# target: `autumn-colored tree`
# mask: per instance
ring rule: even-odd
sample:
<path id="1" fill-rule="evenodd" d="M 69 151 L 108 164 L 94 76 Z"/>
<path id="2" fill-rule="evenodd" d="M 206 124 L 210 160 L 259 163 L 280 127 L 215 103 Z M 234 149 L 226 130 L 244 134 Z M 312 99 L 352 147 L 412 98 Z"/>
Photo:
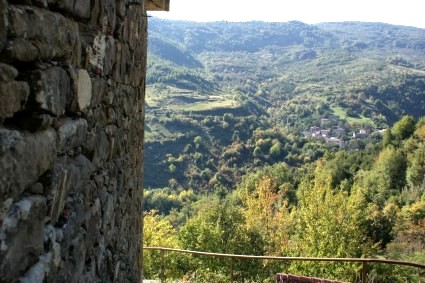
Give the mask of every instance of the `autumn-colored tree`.
<path id="1" fill-rule="evenodd" d="M 178 240 L 177 231 L 172 226 L 164 217 L 157 214 L 157 211 L 153 210 L 146 213 L 144 217 L 143 234 L 143 247 L 159 247 L 178 248 L 180 245 Z M 159 251 L 145 251 L 143 261 L 144 278 L 159 278 L 161 265 Z M 166 269 L 167 277 L 177 277 L 182 275 L 178 268 L 176 255 L 170 254 L 166 259 L 169 264 L 169 268 Z"/>
<path id="2" fill-rule="evenodd" d="M 288 233 L 291 222 L 287 208 L 287 202 L 284 195 L 282 193 L 279 195 L 276 183 L 271 177 L 265 177 L 258 182 L 253 192 L 246 188 L 242 199 L 246 207 L 244 212 L 246 217 L 246 223 L 248 230 L 254 231 L 262 236 L 263 241 L 266 243 L 265 252 L 269 255 L 280 255 L 288 249 Z"/>
<path id="3" fill-rule="evenodd" d="M 393 259 L 417 262 L 425 262 L 425 199 L 423 199 L 406 206 L 400 211 L 397 223 L 394 228 L 394 241 L 388 245 L 386 253 L 388 257 Z M 423 270 L 409 269 L 397 267 L 388 273 L 387 277 L 393 277 L 392 282 L 425 282 Z"/>
<path id="4" fill-rule="evenodd" d="M 364 201 L 361 191 L 355 191 L 350 195 L 346 192 L 335 190 L 331 187 L 331 177 L 323 170 L 324 166 L 323 161 L 318 161 L 314 180 L 310 181 L 305 181 L 300 185 L 298 194 L 299 206 L 292 211 L 295 232 L 291 239 L 292 255 L 297 256 L 326 257 L 359 257 L 363 256 L 366 250 L 364 232 L 361 224 L 362 212 L 361 208 Z M 330 265 L 326 263 L 316 263 L 294 262 L 291 266 L 290 270 L 295 273 L 329 278 L 351 280 L 355 278 L 358 267 L 354 264 L 342 264 Z"/>

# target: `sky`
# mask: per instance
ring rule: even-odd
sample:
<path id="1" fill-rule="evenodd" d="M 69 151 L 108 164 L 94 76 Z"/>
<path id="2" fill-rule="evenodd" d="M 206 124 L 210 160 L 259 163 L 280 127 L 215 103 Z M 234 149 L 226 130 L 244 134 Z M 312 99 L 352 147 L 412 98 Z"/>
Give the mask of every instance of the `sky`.
<path id="1" fill-rule="evenodd" d="M 168 19 L 195 21 L 231 21 L 235 22 L 257 20 L 257 21 L 284 22 L 295 20 L 310 24 L 325 22 L 356 21 L 380 22 L 398 25 L 412 26 L 421 28 L 425 28 L 425 0 L 170 0 L 170 12 L 148 12 L 151 16 Z"/>

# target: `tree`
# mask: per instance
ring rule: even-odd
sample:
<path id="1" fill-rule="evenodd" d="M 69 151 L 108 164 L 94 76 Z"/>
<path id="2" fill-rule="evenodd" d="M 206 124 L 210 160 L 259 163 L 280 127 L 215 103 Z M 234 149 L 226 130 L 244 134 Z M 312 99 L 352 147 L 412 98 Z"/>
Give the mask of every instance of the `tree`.
<path id="1" fill-rule="evenodd" d="M 143 247 L 161 247 L 176 248 L 180 247 L 176 231 L 167 220 L 161 216 L 159 216 L 155 210 L 147 212 L 144 216 L 143 235 Z M 144 275 L 148 278 L 159 278 L 160 266 L 161 266 L 159 252 L 157 251 L 145 251 L 143 261 L 144 269 Z M 166 271 L 167 273 L 167 277 L 178 277 L 182 275 L 177 269 L 178 265 L 176 263 L 177 257 L 171 255 L 167 256 L 167 260 L 170 264 Z"/>
<path id="2" fill-rule="evenodd" d="M 265 177 L 257 183 L 254 191 L 250 191 L 248 187 L 245 188 L 243 194 L 242 199 L 245 206 L 245 210 L 246 224 L 248 229 L 257 232 L 262 238 L 266 245 L 265 252 L 269 255 L 277 255 L 282 253 L 287 246 L 288 240 L 288 233 L 285 233 L 291 224 L 291 222 L 287 208 L 287 203 L 286 199 L 278 194 L 278 188 L 275 181 L 270 177 Z"/>
<path id="3" fill-rule="evenodd" d="M 425 262 L 425 200 L 420 200 L 402 208 L 397 219 L 397 223 L 394 228 L 394 233 L 395 239 L 387 247 L 387 257 L 399 260 L 418 262 Z M 423 282 L 423 271 L 414 272 L 414 270 L 404 270 L 400 268 L 396 268 L 391 274 L 396 280 L 390 280 L 393 282 Z"/>
<path id="4" fill-rule="evenodd" d="M 396 139 L 400 141 L 405 139 L 411 136 L 415 130 L 416 128 L 415 121 L 413 117 L 411 116 L 403 116 L 399 121 L 395 123 L 392 129 L 392 133 Z"/>
<path id="5" fill-rule="evenodd" d="M 418 187 L 420 187 L 419 186 L 423 188 L 425 179 L 425 146 L 422 146 L 414 152 L 410 161 L 410 164 L 406 171 L 406 178 L 407 182 L 411 188 Z"/>
<path id="6" fill-rule="evenodd" d="M 353 192 L 350 196 L 345 192 L 339 191 L 334 191 L 331 185 L 331 179 L 327 174 L 323 174 L 323 170 L 324 165 L 323 161 L 319 161 L 317 165 L 314 180 L 304 180 L 300 186 L 298 195 L 299 205 L 292 213 L 294 224 L 295 233 L 291 239 L 292 252 L 294 256 L 329 257 L 360 257 L 364 255 L 365 248 L 364 231 L 361 225 L 362 214 L 362 206 L 364 199 L 360 191 Z M 329 264 L 317 263 L 294 262 L 291 266 L 290 271 L 306 275 L 312 275 L 321 277 L 350 280 L 355 278 L 355 264 L 329 266 Z"/>
<path id="7" fill-rule="evenodd" d="M 263 246 L 261 238 L 258 237 L 256 233 L 251 232 L 246 229 L 244 215 L 236 203 L 228 198 L 221 201 L 217 198 L 207 200 L 198 212 L 196 216 L 188 220 L 186 224 L 181 228 L 179 236 L 182 243 L 183 248 L 187 249 L 211 252 L 241 254 L 250 254 L 259 255 L 263 254 Z M 213 273 L 223 273 L 228 274 L 228 261 L 206 257 L 199 257 L 189 263 L 193 270 L 199 269 L 208 270 Z M 261 274 L 261 262 L 257 261 L 235 262 L 234 269 L 240 271 L 245 276 L 253 278 L 258 274 Z"/>
<path id="8" fill-rule="evenodd" d="M 388 145 L 392 144 L 393 138 L 391 131 L 391 130 L 392 129 L 388 128 L 384 131 L 383 136 L 382 143 L 383 147 L 387 147 Z"/>
<path id="9" fill-rule="evenodd" d="M 280 142 L 275 143 L 273 146 L 272 145 L 269 151 L 270 156 L 275 159 L 280 157 L 282 152 L 282 147 Z"/>
<path id="10" fill-rule="evenodd" d="M 405 184 L 406 159 L 402 151 L 392 146 L 388 146 L 379 153 L 377 160 L 375 164 L 376 177 L 378 181 L 378 191 L 383 194 L 387 198 L 392 192 L 401 190 Z"/>
<path id="11" fill-rule="evenodd" d="M 171 173 L 175 172 L 176 168 L 177 167 L 173 164 L 170 164 L 169 166 L 169 170 Z"/>
<path id="12" fill-rule="evenodd" d="M 194 138 L 194 142 L 197 150 L 198 149 L 199 149 L 203 142 L 203 140 L 201 136 L 197 136 Z"/>
<path id="13" fill-rule="evenodd" d="M 253 153 L 254 157 L 259 157 L 263 155 L 261 150 L 260 147 L 256 146 L 254 149 Z"/>

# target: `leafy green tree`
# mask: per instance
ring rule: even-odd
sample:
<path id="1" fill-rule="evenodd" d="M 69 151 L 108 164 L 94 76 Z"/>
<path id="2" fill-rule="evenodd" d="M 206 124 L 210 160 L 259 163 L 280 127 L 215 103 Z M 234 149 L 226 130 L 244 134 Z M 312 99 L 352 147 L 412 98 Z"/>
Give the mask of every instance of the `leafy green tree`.
<path id="1" fill-rule="evenodd" d="M 176 230 L 172 226 L 164 217 L 158 215 L 155 209 L 145 213 L 144 217 L 143 234 L 143 247 L 160 247 L 177 248 L 180 246 Z M 144 278 L 159 278 L 161 263 L 159 253 L 158 251 L 145 251 L 143 261 Z M 182 276 L 181 270 L 178 270 L 177 257 L 171 253 L 166 259 L 168 263 L 168 267 L 166 270 L 167 277 L 177 278 Z"/>
<path id="2" fill-rule="evenodd" d="M 401 141 L 411 136 L 415 130 L 416 128 L 416 123 L 413 117 L 411 116 L 403 116 L 399 121 L 395 123 L 392 129 L 392 132 L 395 138 Z"/>
<path id="3" fill-rule="evenodd" d="M 170 164 L 169 167 L 169 171 L 172 173 L 174 173 L 176 169 L 176 166 L 174 164 Z"/>
<path id="4" fill-rule="evenodd" d="M 263 245 L 260 237 L 255 233 L 248 231 L 245 227 L 245 218 L 240 208 L 229 200 L 220 201 L 216 198 L 212 200 L 210 198 L 207 203 L 198 211 L 197 215 L 187 221 L 187 222 L 181 229 L 179 235 L 183 248 L 193 250 L 222 253 L 245 254 L 254 254 L 258 255 L 263 254 Z M 215 258 L 203 257 L 198 257 L 190 262 L 192 269 L 200 268 L 204 269 L 208 268 L 210 272 L 228 274 L 228 269 L 229 265 L 228 261 Z M 235 262 L 234 269 L 252 278 L 261 273 L 261 263 L 257 261 Z"/>
<path id="5" fill-rule="evenodd" d="M 364 199 L 361 193 L 354 193 L 349 196 L 346 192 L 338 191 L 334 191 L 331 186 L 331 180 L 328 175 L 323 173 L 324 161 L 319 161 L 317 166 L 314 180 L 311 181 L 307 180 L 302 183 L 299 189 L 298 200 L 299 198 L 299 207 L 293 210 L 292 215 L 295 226 L 295 231 L 294 235 L 291 239 L 292 252 L 294 256 L 329 257 L 359 257 L 364 256 L 367 249 L 364 236 L 364 231 L 361 225 L 362 204 L 364 203 Z M 356 275 L 356 264 L 340 264 L 332 266 L 322 263 L 294 262 L 291 266 L 290 271 L 298 274 L 311 275 L 320 277 L 349 280 L 353 280 Z"/>
<path id="6" fill-rule="evenodd" d="M 412 157 L 410 161 L 410 165 L 408 167 L 406 171 L 406 178 L 407 182 L 411 188 L 418 187 L 423 187 L 425 184 L 425 146 L 423 146 L 419 148 L 412 154 Z"/>
<path id="7" fill-rule="evenodd" d="M 402 151 L 392 146 L 389 146 L 381 151 L 378 156 L 377 160 L 375 164 L 375 171 L 377 176 L 378 184 L 378 191 L 382 193 L 387 197 L 396 191 L 399 191 L 405 186 L 405 181 L 406 159 Z"/>
<path id="8" fill-rule="evenodd" d="M 387 147 L 387 146 L 392 144 L 393 140 L 393 136 L 391 132 L 391 130 L 392 129 L 388 128 L 384 131 L 382 142 L 383 147 Z"/>
<path id="9" fill-rule="evenodd" d="M 254 149 L 253 153 L 254 157 L 259 157 L 263 155 L 262 151 L 261 151 L 260 147 L 256 146 Z"/>
<path id="10" fill-rule="evenodd" d="M 260 138 L 256 143 L 256 147 L 258 147 L 260 148 L 262 152 L 266 152 L 266 154 L 269 150 L 271 146 L 271 139 L 267 138 L 269 139 L 264 139 Z"/>
<path id="11" fill-rule="evenodd" d="M 280 142 L 275 143 L 273 146 L 272 145 L 269 151 L 270 156 L 275 159 L 280 157 L 282 153 L 282 146 Z"/>

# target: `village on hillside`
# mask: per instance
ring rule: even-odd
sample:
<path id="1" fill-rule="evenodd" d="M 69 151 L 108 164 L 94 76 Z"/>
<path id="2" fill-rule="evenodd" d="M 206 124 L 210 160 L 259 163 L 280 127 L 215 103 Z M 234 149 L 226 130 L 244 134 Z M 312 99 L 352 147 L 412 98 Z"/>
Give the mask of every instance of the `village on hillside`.
<path id="1" fill-rule="evenodd" d="M 349 129 L 350 128 L 341 127 L 338 122 L 340 121 L 338 116 L 330 115 L 326 118 L 322 118 L 320 121 L 320 126 L 311 126 L 309 131 L 302 131 L 303 136 L 310 138 L 318 138 L 323 139 L 326 143 L 330 143 L 338 146 L 341 148 L 345 148 L 349 140 L 354 139 L 364 139 L 370 136 L 383 135 L 386 129 L 373 129 L 367 130 L 361 127 L 358 131 Z"/>

